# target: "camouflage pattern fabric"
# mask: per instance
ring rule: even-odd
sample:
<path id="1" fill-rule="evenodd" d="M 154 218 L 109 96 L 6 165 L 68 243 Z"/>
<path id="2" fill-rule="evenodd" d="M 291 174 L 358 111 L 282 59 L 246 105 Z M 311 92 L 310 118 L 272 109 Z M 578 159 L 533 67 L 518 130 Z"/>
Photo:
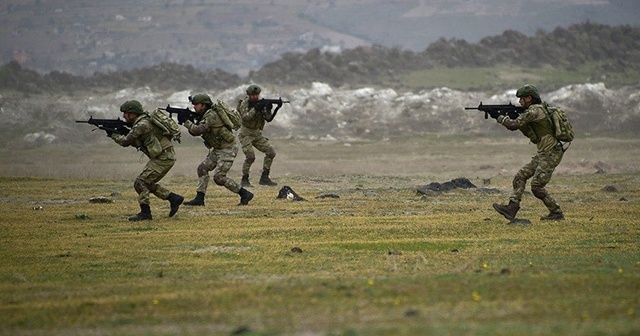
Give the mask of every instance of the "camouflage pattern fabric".
<path id="1" fill-rule="evenodd" d="M 147 114 L 141 114 L 134 122 L 131 131 L 126 135 L 112 134 L 111 137 L 115 142 L 124 147 L 133 146 L 140 150 L 150 159 L 136 179 L 134 183 L 134 188 L 138 194 L 138 200 L 139 204 L 150 204 L 149 194 L 152 193 L 162 200 L 166 200 L 171 192 L 158 183 L 169 171 L 174 165 L 176 160 L 172 142 L 167 137 L 163 136 L 161 130 L 153 126 Z"/>
<path id="2" fill-rule="evenodd" d="M 551 197 L 545 187 L 550 181 L 555 168 L 560 164 L 563 154 L 562 146 L 553 135 L 551 125 L 542 104 L 533 104 L 523 113 L 516 119 L 511 119 L 507 117 L 499 117 L 497 121 L 510 130 L 519 130 L 529 137 L 532 142 L 536 144 L 537 148 L 537 153 L 530 162 L 521 168 L 513 179 L 513 191 L 509 199 L 519 204 L 521 201 L 526 185 L 527 180 L 531 179 L 531 190 L 535 197 L 541 200 L 547 208 L 552 212 L 561 212 L 561 209 L 557 202 Z"/>
<path id="3" fill-rule="evenodd" d="M 270 170 L 274 158 L 276 154 L 274 149 L 267 138 L 263 136 L 261 131 L 245 129 L 241 128 L 239 135 L 239 139 L 243 152 L 245 155 L 245 161 L 243 162 L 242 171 L 243 175 L 248 174 L 251 166 L 255 160 L 255 154 L 253 149 L 254 147 L 259 151 L 265 154 L 263 162 L 263 169 Z"/>
<path id="4" fill-rule="evenodd" d="M 201 119 L 194 122 L 187 120 L 184 125 L 192 136 L 201 136 L 203 139 L 207 148 L 221 149 L 222 148 L 230 148 L 235 146 L 235 135 L 225 127 L 224 123 L 218 115 L 213 109 L 209 109 L 203 114 Z"/>
<path id="5" fill-rule="evenodd" d="M 197 191 L 206 194 L 210 177 L 209 172 L 213 170 L 213 179 L 216 184 L 223 186 L 227 189 L 235 193 L 239 192 L 241 188 L 236 182 L 227 176 L 228 173 L 231 168 L 238 151 L 237 145 L 235 145 L 231 148 L 215 149 L 210 149 L 209 153 L 207 156 L 198 167 L 198 182 Z"/>
<path id="6" fill-rule="evenodd" d="M 210 109 L 204 113 L 202 118 L 196 122 L 186 121 L 184 125 L 192 136 L 201 136 L 205 142 L 205 146 L 209 149 L 209 153 L 197 168 L 198 180 L 197 192 L 201 192 L 206 194 L 210 177 L 209 172 L 214 170 L 213 179 L 216 184 L 222 186 L 235 193 L 240 192 L 240 186 L 233 180 L 227 176 L 228 173 L 238 152 L 238 148 L 234 134 L 226 128 L 224 123 L 216 112 Z"/>
<path id="7" fill-rule="evenodd" d="M 263 162 L 263 170 L 270 170 L 276 154 L 275 150 L 267 138 L 263 136 L 262 131 L 266 122 L 262 113 L 255 110 L 249 103 L 249 98 L 247 97 L 238 105 L 238 111 L 242 117 L 242 124 L 238 136 L 245 158 L 242 169 L 242 175 L 249 175 L 250 168 L 255 161 L 256 157 L 253 148 L 265 154 Z"/>
<path id="8" fill-rule="evenodd" d="M 167 189 L 158 183 L 170 170 L 174 165 L 176 161 L 173 147 L 169 150 L 167 150 L 155 158 L 150 160 L 145 166 L 143 170 L 136 179 L 134 183 L 134 188 L 138 194 L 138 200 L 139 204 L 150 204 L 149 194 L 152 193 L 159 198 L 166 201 L 171 191 Z"/>
<path id="9" fill-rule="evenodd" d="M 509 199 L 519 203 L 524 192 L 527 180 L 531 178 L 531 189 L 535 197 L 541 200 L 547 208 L 551 211 L 561 212 L 560 206 L 557 203 L 548 193 L 545 187 L 550 181 L 554 170 L 558 166 L 562 159 L 563 155 L 562 147 L 558 145 L 551 150 L 536 154 L 531 161 L 520 169 L 514 178 L 513 183 L 513 192 Z"/>

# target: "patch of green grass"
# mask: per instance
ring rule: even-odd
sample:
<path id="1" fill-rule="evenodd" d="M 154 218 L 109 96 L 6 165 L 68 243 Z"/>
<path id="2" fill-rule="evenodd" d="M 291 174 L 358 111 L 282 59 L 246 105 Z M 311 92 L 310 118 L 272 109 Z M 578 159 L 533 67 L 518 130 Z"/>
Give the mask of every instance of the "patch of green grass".
<path id="1" fill-rule="evenodd" d="M 278 189 L 258 185 L 252 189 L 256 196 L 248 207 L 237 207 L 238 196 L 212 184 L 205 207 L 181 207 L 176 217 L 168 218 L 168 203 L 152 197 L 153 221 L 132 224 L 126 217 L 139 211 L 131 181 L 142 164 L 133 168 L 129 180 L 98 173 L 101 179 L 0 177 L 0 292 L 1 334 L 28 335 L 45 333 L 49 335 L 156 335 L 229 334 L 246 329 L 255 335 L 414 335 L 419 334 L 462 335 L 636 334 L 640 331 L 638 287 L 640 283 L 640 253 L 637 247 L 640 234 L 640 176 L 635 168 L 637 139 L 587 139 L 571 149 L 547 188 L 562 205 L 567 219 L 557 223 L 537 220 L 547 209 L 528 192 L 518 217 L 529 218 L 532 224 L 513 226 L 492 210 L 491 203 L 507 200 L 513 175 L 519 166 L 520 145 L 498 139 L 427 136 L 361 144 L 356 154 L 342 151 L 343 146 L 314 146 L 318 159 L 330 156 L 337 166 L 382 152 L 392 152 L 379 161 L 369 161 L 373 174 L 310 170 L 298 175 L 290 173 L 276 176 L 280 183 L 290 185 L 308 201 L 296 202 L 275 199 Z M 474 190 L 456 190 L 426 197 L 416 194 L 414 187 L 465 175 L 480 186 L 487 173 L 498 194 L 487 194 Z M 194 193 L 195 177 L 168 176 L 166 186 L 186 196 Z M 414 162 L 415 174 L 392 174 L 378 168 L 399 169 L 417 148 L 429 148 L 424 159 Z M 307 145 L 287 140 L 278 144 L 290 158 L 309 151 Z M 112 203 L 89 204 L 88 197 L 105 194 L 105 190 L 121 192 Z M 597 175 L 591 163 L 601 159 L 616 171 Z M 281 171 L 298 163 L 292 159 L 281 162 Z M 603 192 L 603 185 L 616 185 L 618 192 Z M 339 198 L 314 198 L 324 193 L 339 194 Z M 493 164 L 490 170 L 476 169 L 476 164 Z M 77 213 L 85 213 L 90 220 L 76 220 Z M 305 157 L 303 169 L 313 160 Z M 58 168 L 67 172 L 64 162 Z"/>

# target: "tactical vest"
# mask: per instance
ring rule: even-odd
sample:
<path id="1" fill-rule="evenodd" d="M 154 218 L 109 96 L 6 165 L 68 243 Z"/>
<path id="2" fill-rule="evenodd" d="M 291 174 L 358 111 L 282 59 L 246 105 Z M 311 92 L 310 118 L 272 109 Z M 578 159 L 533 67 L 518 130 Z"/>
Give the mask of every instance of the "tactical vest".
<path id="1" fill-rule="evenodd" d="M 208 109 L 203 115 L 201 120 L 196 124 L 205 123 L 208 119 L 211 124 L 211 128 L 205 133 L 201 135 L 204 141 L 207 148 L 214 148 L 218 149 L 222 148 L 227 147 L 235 142 L 235 137 L 231 131 L 226 128 L 224 123 L 213 109 Z"/>
<path id="2" fill-rule="evenodd" d="M 171 140 L 165 136 L 163 130 L 153 124 L 148 114 L 144 113 L 137 118 L 134 123 L 134 126 L 143 123 L 147 123 L 151 129 L 151 133 L 146 135 L 141 139 L 137 139 L 136 144 L 137 147 L 150 158 L 155 158 L 160 155 L 164 151 L 173 147 Z"/>
<path id="3" fill-rule="evenodd" d="M 529 123 L 520 128 L 520 130 L 523 134 L 529 138 L 532 143 L 536 144 L 540 141 L 543 136 L 548 135 L 553 135 L 553 128 L 542 105 L 540 104 L 530 105 L 526 113 L 536 113 L 538 118 L 535 122 Z"/>
<path id="4" fill-rule="evenodd" d="M 242 116 L 243 116 L 242 123 L 243 126 L 249 129 L 256 130 L 262 130 L 266 122 L 260 112 L 256 111 L 253 117 L 249 121 L 245 120 L 245 115 L 249 113 L 249 111 L 254 107 L 250 105 L 249 98 L 245 98 L 239 106 L 239 110 Z"/>

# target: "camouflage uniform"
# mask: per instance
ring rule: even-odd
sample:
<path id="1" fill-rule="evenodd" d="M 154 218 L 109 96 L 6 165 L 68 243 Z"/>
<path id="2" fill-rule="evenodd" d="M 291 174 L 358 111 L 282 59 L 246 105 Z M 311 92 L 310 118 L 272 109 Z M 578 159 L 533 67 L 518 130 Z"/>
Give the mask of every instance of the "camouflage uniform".
<path id="1" fill-rule="evenodd" d="M 255 102 L 251 102 L 248 96 L 238 105 L 237 111 L 242 115 L 242 125 L 239 132 L 239 139 L 245 158 L 242 168 L 243 179 L 248 178 L 250 168 L 256 158 L 253 148 L 265 154 L 263 165 L 263 172 L 260 184 L 275 185 L 276 183 L 269 180 L 268 176 L 273 161 L 276 155 L 275 150 L 267 138 L 263 136 L 262 131 L 266 123 L 266 119 L 272 118 L 272 112 L 269 108 L 262 111 L 257 111 L 255 107 Z"/>
<path id="2" fill-rule="evenodd" d="M 234 134 L 226 128 L 224 123 L 218 115 L 213 109 L 209 109 L 203 115 L 201 119 L 195 122 L 190 121 L 186 121 L 184 125 L 192 136 L 202 136 L 205 146 L 209 149 L 209 153 L 198 167 L 197 172 L 199 178 L 198 182 L 197 191 L 206 194 L 209 180 L 209 172 L 215 169 L 213 179 L 216 184 L 222 186 L 235 193 L 239 192 L 241 188 L 237 183 L 230 178 L 226 176 L 231 168 L 238 151 Z"/>
<path id="3" fill-rule="evenodd" d="M 501 116 L 497 118 L 498 122 L 510 130 L 519 130 L 526 136 L 537 146 L 537 154 L 533 156 L 531 161 L 520 169 L 514 178 L 513 183 L 513 191 L 509 201 L 519 204 L 525 189 L 526 181 L 531 178 L 531 190 L 535 197 L 541 200 L 551 213 L 562 213 L 561 209 L 557 202 L 550 196 L 545 187 L 549 182 L 555 169 L 561 161 L 563 156 L 563 149 L 561 144 L 553 135 L 553 130 L 543 104 L 531 104 L 527 110 L 516 119 L 511 119 L 505 116 Z"/>
<path id="4" fill-rule="evenodd" d="M 136 179 L 133 186 L 138 194 L 138 202 L 141 204 L 150 204 L 149 194 L 152 193 L 162 200 L 167 200 L 171 192 L 158 183 L 169 171 L 174 165 L 176 160 L 173 145 L 170 139 L 162 135 L 162 131 L 156 127 L 153 126 L 147 114 L 140 114 L 133 124 L 131 131 L 126 135 L 112 134 L 111 137 L 115 142 L 124 147 L 133 146 L 139 149 L 150 159 Z"/>
<path id="5" fill-rule="evenodd" d="M 128 119 L 132 114 L 137 116 L 132 120 L 132 128 L 126 136 L 107 131 L 108 136 L 112 138 L 115 142 L 124 147 L 133 146 L 140 150 L 150 159 L 134 182 L 134 188 L 138 194 L 138 201 L 141 212 L 129 218 L 130 221 L 152 220 L 149 195 L 152 193 L 159 198 L 170 202 L 169 218 L 175 215 L 184 198 L 180 195 L 173 193 L 158 183 L 169 171 L 174 165 L 176 160 L 172 142 L 159 127 L 154 126 L 148 114 L 144 112 L 140 103 L 134 99 L 123 103 L 120 109 Z"/>

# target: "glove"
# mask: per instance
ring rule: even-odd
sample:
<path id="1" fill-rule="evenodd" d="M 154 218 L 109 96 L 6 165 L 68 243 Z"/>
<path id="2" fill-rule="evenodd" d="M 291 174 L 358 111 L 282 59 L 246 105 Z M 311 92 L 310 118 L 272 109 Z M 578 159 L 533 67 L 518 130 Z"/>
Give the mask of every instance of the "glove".
<path id="1" fill-rule="evenodd" d="M 501 115 L 499 111 L 495 110 L 490 110 L 486 112 L 492 117 L 490 118 L 496 119 Z"/>
<path id="2" fill-rule="evenodd" d="M 178 123 L 179 125 L 183 125 L 188 119 L 189 121 L 189 117 L 187 113 L 178 113 L 177 117 Z"/>

